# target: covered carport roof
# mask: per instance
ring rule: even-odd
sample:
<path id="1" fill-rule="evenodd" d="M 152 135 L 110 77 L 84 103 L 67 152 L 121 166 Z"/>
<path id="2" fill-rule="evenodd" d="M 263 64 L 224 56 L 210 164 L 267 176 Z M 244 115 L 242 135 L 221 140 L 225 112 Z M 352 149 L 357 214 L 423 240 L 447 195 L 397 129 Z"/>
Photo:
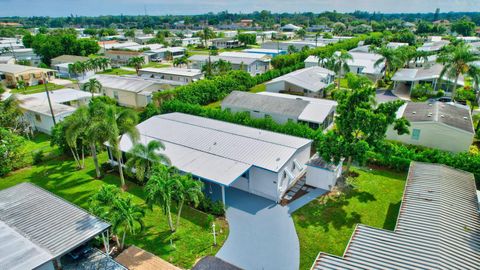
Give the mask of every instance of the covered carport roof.
<path id="1" fill-rule="evenodd" d="M 49 192 L 31 183 L 22 183 L 10 188 L 0 191 L 0 269 L 30 269 L 35 268 L 49 261 L 60 257 L 93 238 L 111 226 L 80 208 Z"/>

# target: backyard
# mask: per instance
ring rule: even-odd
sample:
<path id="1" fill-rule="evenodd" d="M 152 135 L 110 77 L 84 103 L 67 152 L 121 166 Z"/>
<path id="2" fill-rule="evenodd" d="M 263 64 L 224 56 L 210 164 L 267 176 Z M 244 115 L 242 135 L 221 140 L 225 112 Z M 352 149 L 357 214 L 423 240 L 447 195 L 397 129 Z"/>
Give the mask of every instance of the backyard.
<path id="1" fill-rule="evenodd" d="M 208 216 L 204 213 L 191 208 L 184 208 L 179 230 L 173 235 L 169 231 L 165 215 L 159 207 L 154 207 L 153 211 L 147 210 L 144 220 L 145 230 L 139 234 L 127 237 L 126 244 L 133 244 L 157 255 L 170 262 L 183 268 L 190 268 L 198 258 L 208 255 L 215 255 L 228 236 L 228 228 L 226 222 L 220 218 L 215 221 L 219 229 L 217 237 L 218 245 L 213 247 L 213 239 Z M 47 135 L 41 135 L 28 142 L 25 147 L 31 152 L 41 149 L 53 158 L 40 164 L 18 170 L 5 177 L 0 178 L 0 190 L 7 188 L 22 182 L 31 182 L 56 194 L 65 199 L 86 209 L 88 205 L 89 198 L 105 183 L 119 185 L 120 181 L 118 177 L 109 173 L 101 180 L 94 179 L 95 171 L 91 157 L 86 159 L 86 167 L 82 170 L 77 170 L 74 161 L 64 156 L 58 156 L 58 149 L 50 147 Z M 135 203 L 145 205 L 143 189 L 138 185 L 128 182 L 128 194 L 133 196 Z M 99 155 L 100 162 L 105 162 L 108 156 L 104 152 Z"/>
<path id="2" fill-rule="evenodd" d="M 113 69 L 108 69 L 104 71 L 100 72 L 96 73 L 98 74 L 111 75 L 133 75 L 137 73 L 133 70 L 127 70 L 119 68 L 111 68 Z"/>
<path id="3" fill-rule="evenodd" d="M 360 169 L 356 168 L 353 172 L 358 173 L 358 177 L 353 178 L 351 183 L 355 187 L 348 191 L 345 195 L 337 197 L 320 197 L 296 211 L 293 215 L 295 226 L 300 244 L 300 269 L 309 269 L 320 251 L 335 255 L 342 256 L 351 236 L 356 224 L 359 223 L 390 230 L 394 229 L 405 184 L 406 174 L 380 170 Z"/>
<path id="4" fill-rule="evenodd" d="M 30 86 L 29 86 L 24 89 L 13 88 L 11 91 L 11 93 L 23 94 L 31 94 L 43 92 L 45 91 L 45 84 L 38 84 L 40 85 Z M 58 85 L 50 83 L 47 83 L 47 89 L 50 90 L 56 90 L 65 88 L 65 86 Z"/>

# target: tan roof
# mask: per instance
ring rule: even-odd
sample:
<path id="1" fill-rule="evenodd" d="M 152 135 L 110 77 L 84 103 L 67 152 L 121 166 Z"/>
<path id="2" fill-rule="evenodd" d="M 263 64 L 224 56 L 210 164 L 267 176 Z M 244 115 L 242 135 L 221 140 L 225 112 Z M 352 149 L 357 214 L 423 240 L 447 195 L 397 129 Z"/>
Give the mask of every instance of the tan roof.
<path id="1" fill-rule="evenodd" d="M 119 255 L 114 259 L 118 262 L 126 267 L 131 270 L 179 270 L 181 269 L 156 256 L 146 251 L 135 246 L 131 246 L 125 250 Z"/>
<path id="2" fill-rule="evenodd" d="M 27 66 L 12 64 L 0 64 L 0 72 L 7 73 L 12 73 L 14 74 L 28 72 L 36 72 L 40 71 L 47 72 L 55 72 L 54 70 Z"/>
<path id="3" fill-rule="evenodd" d="M 110 54 L 127 55 L 139 55 L 143 53 L 136 51 L 120 50 L 108 50 L 107 49 L 106 54 Z"/>
<path id="4" fill-rule="evenodd" d="M 62 55 L 52 59 L 52 62 L 70 63 L 76 62 L 78 61 L 83 62 L 89 60 L 89 58 L 88 57 L 72 55 Z"/>

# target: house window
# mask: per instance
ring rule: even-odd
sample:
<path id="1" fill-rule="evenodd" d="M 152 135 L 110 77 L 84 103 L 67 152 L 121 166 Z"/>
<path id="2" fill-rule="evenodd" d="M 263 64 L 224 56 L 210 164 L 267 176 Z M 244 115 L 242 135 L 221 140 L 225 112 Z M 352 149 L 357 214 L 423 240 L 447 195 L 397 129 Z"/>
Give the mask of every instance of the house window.
<path id="1" fill-rule="evenodd" d="M 35 114 L 35 118 L 37 122 L 41 122 L 42 120 L 40 115 L 39 114 Z"/>
<path id="2" fill-rule="evenodd" d="M 419 140 L 421 130 L 419 129 L 413 129 L 412 133 L 412 137 L 410 137 L 414 140 Z"/>

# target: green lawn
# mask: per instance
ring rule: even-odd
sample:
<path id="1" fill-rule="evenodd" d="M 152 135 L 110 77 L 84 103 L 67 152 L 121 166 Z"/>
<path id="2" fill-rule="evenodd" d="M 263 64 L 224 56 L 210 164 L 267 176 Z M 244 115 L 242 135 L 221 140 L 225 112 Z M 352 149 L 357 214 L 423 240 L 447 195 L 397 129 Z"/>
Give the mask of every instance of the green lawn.
<path id="1" fill-rule="evenodd" d="M 146 68 L 163 68 L 170 67 L 173 65 L 169 64 L 153 62 L 149 62 L 151 63 L 146 64 L 141 67 Z"/>
<path id="2" fill-rule="evenodd" d="M 300 269 L 309 269 L 320 251 L 336 255 L 342 256 L 357 222 L 359 223 L 390 230 L 394 229 L 405 184 L 406 174 L 386 171 L 374 170 L 367 171 L 359 169 L 353 169 L 360 175 L 351 182 L 356 187 L 343 196 L 331 198 L 324 205 L 325 197 L 321 197 L 298 210 L 293 215 L 294 221 L 300 244 Z"/>
<path id="3" fill-rule="evenodd" d="M 31 164 L 33 160 L 32 158 L 33 156 L 32 154 L 38 151 L 43 151 L 45 159 L 49 159 L 57 157 L 61 155 L 61 151 L 58 148 L 50 146 L 50 136 L 46 134 L 42 133 L 38 133 L 34 135 L 34 137 L 27 141 L 24 146 L 24 151 L 28 153 L 32 153 L 27 155 L 27 160 L 28 164 Z"/>
<path id="4" fill-rule="evenodd" d="M 43 92 L 45 91 L 45 85 L 43 84 L 40 85 L 30 86 L 25 89 L 19 89 L 15 88 L 11 90 L 11 93 L 27 94 L 31 94 Z M 65 88 L 64 86 L 48 83 L 47 86 L 48 90 L 56 90 Z"/>
<path id="5" fill-rule="evenodd" d="M 114 75 L 133 75 L 137 73 L 134 71 L 125 70 L 120 68 L 114 68 L 112 69 L 106 70 L 101 72 L 97 72 L 97 74 Z"/>
<path id="6" fill-rule="evenodd" d="M 266 86 L 263 82 L 262 84 L 259 84 L 253 87 L 248 91 L 252 93 L 257 93 L 266 91 Z"/>
<path id="7" fill-rule="evenodd" d="M 182 214 L 180 229 L 173 236 L 169 231 L 165 216 L 159 207 L 154 207 L 153 211 L 147 210 L 144 220 L 147 229 L 139 235 L 127 237 L 127 244 L 132 244 L 145 249 L 182 268 L 191 268 L 196 259 L 208 255 L 214 255 L 222 245 L 228 235 L 228 228 L 225 221 L 217 219 L 217 228 L 223 228 L 217 239 L 219 245 L 213 247 L 213 239 L 206 214 L 187 207 Z M 5 177 L 0 179 L 0 190 L 22 182 L 32 182 L 84 208 L 88 207 L 88 199 L 105 183 L 119 185 L 119 179 L 114 175 L 107 175 L 101 180 L 94 179 L 95 173 L 93 163 L 90 158 L 86 160 L 86 168 L 82 170 L 77 170 L 73 161 L 68 158 L 60 157 L 45 162 L 39 165 L 19 170 Z M 127 194 L 133 195 L 135 203 L 145 204 L 144 199 L 143 189 L 132 183 L 128 183 L 129 188 Z M 46 142 L 39 139 L 36 149 L 46 147 Z M 105 162 L 107 158 L 105 152 L 99 156 L 101 162 Z M 172 239 L 173 246 L 169 245 Z"/>

